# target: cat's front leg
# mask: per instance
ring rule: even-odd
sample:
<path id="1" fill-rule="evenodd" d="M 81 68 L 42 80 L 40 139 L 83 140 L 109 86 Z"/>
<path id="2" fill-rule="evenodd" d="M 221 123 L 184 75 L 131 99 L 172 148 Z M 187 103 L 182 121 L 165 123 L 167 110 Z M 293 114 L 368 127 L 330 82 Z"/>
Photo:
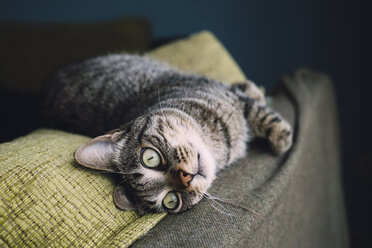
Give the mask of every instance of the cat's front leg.
<path id="1" fill-rule="evenodd" d="M 251 103 L 249 105 L 245 105 L 249 108 L 249 111 L 246 111 L 246 117 L 250 128 L 256 136 L 263 137 L 268 139 L 275 153 L 279 153 L 278 154 L 286 152 L 292 145 L 292 129 L 289 123 L 281 117 L 278 113 L 263 105 L 256 101 L 248 101 Z"/>

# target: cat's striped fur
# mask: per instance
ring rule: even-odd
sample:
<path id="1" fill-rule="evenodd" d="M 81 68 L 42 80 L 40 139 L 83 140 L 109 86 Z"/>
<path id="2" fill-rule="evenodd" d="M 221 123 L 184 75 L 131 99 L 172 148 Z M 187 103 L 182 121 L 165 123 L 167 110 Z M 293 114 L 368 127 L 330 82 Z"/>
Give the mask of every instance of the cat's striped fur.
<path id="1" fill-rule="evenodd" d="M 196 204 L 203 196 L 215 178 L 217 172 L 238 159 L 244 157 L 247 151 L 247 144 L 253 136 L 267 137 L 276 153 L 282 153 L 290 148 L 292 136 L 291 127 L 279 114 L 266 107 L 264 97 L 254 84 L 248 81 L 229 86 L 201 76 L 185 74 L 163 64 L 144 57 L 132 55 L 111 55 L 95 58 L 63 68 L 55 73 L 50 79 L 44 90 L 44 112 L 52 126 L 83 134 L 97 137 L 77 150 L 76 155 L 77 162 L 91 168 L 110 171 L 121 174 L 123 181 L 115 190 L 115 202 L 122 209 L 135 209 L 141 214 L 152 211 L 165 211 L 162 201 L 168 192 L 176 192 L 181 202 L 180 206 L 169 212 L 181 212 Z M 146 148 L 154 150 L 161 156 L 161 164 L 155 168 L 149 168 L 143 165 L 141 155 Z"/>

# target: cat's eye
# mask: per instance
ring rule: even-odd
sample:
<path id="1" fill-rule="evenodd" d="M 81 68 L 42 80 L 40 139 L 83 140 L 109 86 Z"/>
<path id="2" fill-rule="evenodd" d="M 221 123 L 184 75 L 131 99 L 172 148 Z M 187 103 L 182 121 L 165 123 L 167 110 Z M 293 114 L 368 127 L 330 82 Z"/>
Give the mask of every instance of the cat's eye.
<path id="1" fill-rule="evenodd" d="M 146 167 L 153 168 L 158 167 L 161 163 L 161 159 L 158 153 L 154 150 L 150 148 L 146 148 L 142 151 L 141 158 L 142 162 Z"/>
<path id="2" fill-rule="evenodd" d="M 163 202 L 163 206 L 168 210 L 174 210 L 178 208 L 180 204 L 180 200 L 177 194 L 177 193 L 171 191 L 167 193 L 162 202 Z"/>

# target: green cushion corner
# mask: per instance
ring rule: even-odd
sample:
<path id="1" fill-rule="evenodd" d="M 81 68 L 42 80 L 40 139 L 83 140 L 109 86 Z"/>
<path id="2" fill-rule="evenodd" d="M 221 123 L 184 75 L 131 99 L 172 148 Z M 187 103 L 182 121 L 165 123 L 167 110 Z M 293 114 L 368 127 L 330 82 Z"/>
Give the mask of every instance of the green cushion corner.
<path id="1" fill-rule="evenodd" d="M 246 78 L 243 72 L 226 49 L 212 33 L 208 31 L 202 31 L 192 35 L 186 39 L 182 39 L 160 47 L 150 52 L 149 56 L 168 63 L 182 70 L 187 72 L 200 74 L 225 83 L 231 83 L 245 80 Z"/>

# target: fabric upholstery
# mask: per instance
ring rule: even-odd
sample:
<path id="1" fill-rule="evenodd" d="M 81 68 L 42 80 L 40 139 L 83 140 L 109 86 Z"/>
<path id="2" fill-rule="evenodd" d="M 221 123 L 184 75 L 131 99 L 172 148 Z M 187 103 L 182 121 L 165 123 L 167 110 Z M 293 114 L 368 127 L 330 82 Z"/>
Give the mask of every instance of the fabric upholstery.
<path id="1" fill-rule="evenodd" d="M 246 208 L 241 208 L 209 199 L 204 199 L 192 210 L 180 215 L 169 215 L 137 242 L 132 247 L 276 247 L 294 248 L 303 247 L 348 247 L 348 236 L 341 183 L 338 120 L 333 87 L 328 77 L 303 69 L 285 78 L 272 97 L 272 106 L 292 123 L 295 131 L 293 148 L 284 156 L 275 156 L 270 153 L 267 144 L 259 141 L 251 145 L 251 150 L 248 156 L 220 173 L 211 188 L 210 194 L 215 197 Z"/>
<path id="2" fill-rule="evenodd" d="M 115 182 L 108 174 L 99 173 L 83 168 L 76 164 L 73 155 L 78 146 L 88 141 L 90 138 L 55 130 L 47 130 L 43 129 L 34 132 L 24 137 L 0 145 L 0 247 L 10 246 L 15 247 L 25 246 L 32 247 L 80 247 L 85 246 L 126 247 L 150 229 L 167 214 L 151 214 L 140 218 L 132 211 L 120 211 L 114 205 L 112 195 Z M 219 75 L 216 71 L 224 71 L 228 72 L 222 79 L 228 82 L 244 79 L 244 75 L 228 53 L 212 34 L 208 32 L 201 32 L 183 41 L 177 42 L 177 50 L 172 43 L 149 53 L 149 55 L 171 64 L 175 64 L 181 69 L 198 72 L 205 75 L 210 75 L 218 79 Z"/>

